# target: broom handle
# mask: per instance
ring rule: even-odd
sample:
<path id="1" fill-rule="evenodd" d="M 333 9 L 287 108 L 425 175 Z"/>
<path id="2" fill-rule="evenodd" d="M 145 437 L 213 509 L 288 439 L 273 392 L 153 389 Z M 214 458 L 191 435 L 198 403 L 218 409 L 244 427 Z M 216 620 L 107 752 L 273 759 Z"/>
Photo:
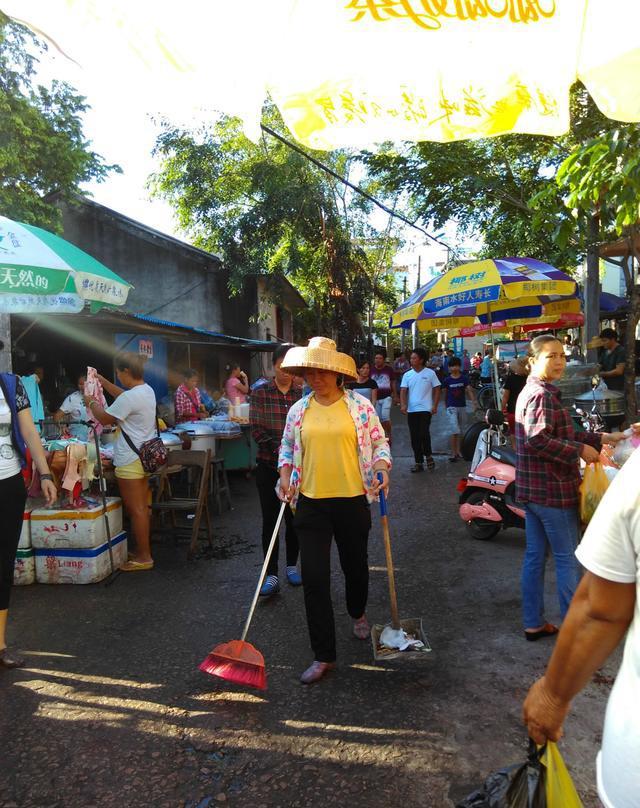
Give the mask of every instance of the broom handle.
<path id="1" fill-rule="evenodd" d="M 384 492 L 381 488 L 379 494 L 380 510 L 388 577 L 392 627 L 397 630 L 401 628 L 398 610 L 393 563 L 387 511 L 387 504 Z M 379 472 L 378 477 L 379 482 L 383 483 L 383 478 Z"/>
<path id="2" fill-rule="evenodd" d="M 245 641 L 258 599 L 260 590 L 264 579 L 271 556 L 277 539 L 285 509 L 288 503 L 284 500 L 281 505 L 276 523 L 264 561 L 257 586 L 254 595 L 252 603 L 244 627 L 241 638 L 241 642 Z"/>

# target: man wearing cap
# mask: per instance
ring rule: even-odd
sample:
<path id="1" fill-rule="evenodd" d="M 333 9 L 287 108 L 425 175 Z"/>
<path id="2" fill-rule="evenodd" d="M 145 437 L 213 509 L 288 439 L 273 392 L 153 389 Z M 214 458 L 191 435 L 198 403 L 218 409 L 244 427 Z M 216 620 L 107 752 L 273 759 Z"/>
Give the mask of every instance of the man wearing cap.
<path id="1" fill-rule="evenodd" d="M 608 389 L 622 391 L 624 388 L 624 374 L 626 357 L 624 348 L 618 341 L 618 336 L 614 329 L 606 328 L 600 333 L 600 339 L 604 349 L 600 359 L 601 370 L 599 375 L 604 379 Z"/>
<path id="2" fill-rule="evenodd" d="M 335 667 L 336 653 L 335 626 L 331 599 L 330 572 L 331 542 L 335 539 L 345 580 L 347 610 L 353 621 L 352 632 L 358 639 L 367 640 L 370 629 L 365 613 L 368 596 L 368 537 L 371 525 L 370 503 L 377 498 L 379 489 L 388 491 L 391 457 L 385 432 L 371 402 L 353 391 L 344 389 L 344 381 L 357 379 L 354 359 L 337 351 L 333 340 L 314 336 L 306 348 L 295 347 L 289 350 L 281 365 L 282 370 L 303 376 L 313 391 L 292 406 L 288 414 L 279 452 L 280 492 L 295 512 L 294 523 L 299 542 L 306 615 L 314 660 L 300 678 L 303 684 L 313 684 Z"/>

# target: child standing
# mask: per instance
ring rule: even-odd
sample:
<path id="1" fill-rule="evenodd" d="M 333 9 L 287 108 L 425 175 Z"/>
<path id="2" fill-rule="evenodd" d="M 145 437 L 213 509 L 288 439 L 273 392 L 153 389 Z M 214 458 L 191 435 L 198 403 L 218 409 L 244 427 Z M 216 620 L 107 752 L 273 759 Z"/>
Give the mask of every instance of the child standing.
<path id="1" fill-rule="evenodd" d="M 469 382 L 467 374 L 461 371 L 461 360 L 457 357 L 449 358 L 448 367 L 449 373 L 441 384 L 446 390 L 446 409 L 451 437 L 451 452 L 450 463 L 462 458 L 460 452 L 460 438 L 467 401 L 466 394 L 475 406 L 477 405 L 475 393 Z"/>

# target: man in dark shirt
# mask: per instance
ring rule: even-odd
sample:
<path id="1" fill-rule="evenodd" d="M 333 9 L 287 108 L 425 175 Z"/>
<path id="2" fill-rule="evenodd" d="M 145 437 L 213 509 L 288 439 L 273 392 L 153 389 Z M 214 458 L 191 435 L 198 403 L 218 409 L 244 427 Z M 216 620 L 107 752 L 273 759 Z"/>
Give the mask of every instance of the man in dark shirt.
<path id="1" fill-rule="evenodd" d="M 263 553 L 266 554 L 281 505 L 275 491 L 279 476 L 277 469 L 278 453 L 287 414 L 291 406 L 302 397 L 302 389 L 295 384 L 292 376 L 281 370 L 280 366 L 291 344 L 280 344 L 274 351 L 272 357 L 275 376 L 268 384 L 253 392 L 251 396 L 250 423 L 252 435 L 258 446 L 256 461 L 256 483 L 259 495 L 263 520 L 262 531 Z M 299 550 L 298 541 L 293 525 L 293 515 L 288 505 L 285 511 L 286 573 L 289 583 L 294 586 L 301 586 L 302 580 L 297 568 Z M 276 540 L 260 595 L 266 598 L 279 592 L 278 566 L 279 540 Z"/>
<path id="2" fill-rule="evenodd" d="M 624 348 L 618 341 L 618 336 L 614 329 L 606 328 L 601 332 L 600 337 L 603 343 L 604 350 L 600 360 L 601 370 L 600 375 L 604 380 L 609 389 L 621 391 L 624 389 L 624 374 L 626 357 Z"/>

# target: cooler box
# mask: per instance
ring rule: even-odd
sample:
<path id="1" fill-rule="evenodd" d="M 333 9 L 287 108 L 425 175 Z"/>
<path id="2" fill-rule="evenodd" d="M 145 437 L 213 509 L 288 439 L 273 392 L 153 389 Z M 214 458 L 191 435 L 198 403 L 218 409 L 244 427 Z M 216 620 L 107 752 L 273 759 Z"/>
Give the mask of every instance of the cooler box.
<path id="1" fill-rule="evenodd" d="M 36 509 L 31 512 L 31 543 L 34 549 L 53 548 L 97 548 L 107 541 L 102 505 L 82 510 L 64 510 Z M 122 503 L 120 497 L 107 498 L 107 510 L 111 535 L 112 539 L 122 531 Z"/>
<path id="2" fill-rule="evenodd" d="M 99 546 L 88 548 L 52 547 L 34 548 L 36 581 L 42 584 L 88 584 L 100 582 L 111 573 L 107 541 Z M 112 538 L 112 544 L 115 570 L 127 560 L 127 533 L 123 531 Z"/>
<path id="3" fill-rule="evenodd" d="M 32 548 L 30 529 L 30 511 L 25 510 L 23 514 L 23 520 L 21 532 L 18 547 L 19 550 L 28 549 Z"/>
<path id="4" fill-rule="evenodd" d="M 26 585 L 35 583 L 35 558 L 33 549 L 29 548 L 27 549 L 18 549 L 16 556 L 14 568 L 14 577 L 13 581 L 14 585 Z"/>

